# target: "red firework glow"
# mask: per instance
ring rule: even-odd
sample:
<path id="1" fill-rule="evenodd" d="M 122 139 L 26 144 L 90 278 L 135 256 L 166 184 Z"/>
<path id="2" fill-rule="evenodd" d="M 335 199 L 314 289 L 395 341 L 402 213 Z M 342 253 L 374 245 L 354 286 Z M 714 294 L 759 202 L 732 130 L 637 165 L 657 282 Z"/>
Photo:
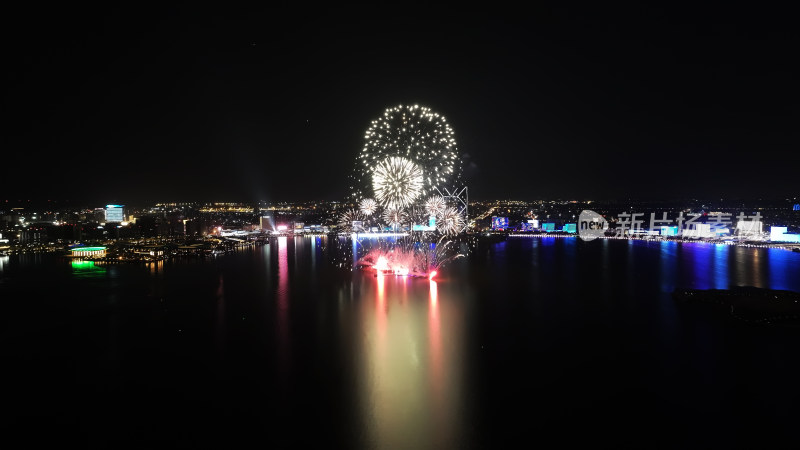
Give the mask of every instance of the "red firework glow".
<path id="1" fill-rule="evenodd" d="M 432 279 L 437 275 L 437 270 L 444 262 L 463 255 L 458 254 L 443 258 L 434 248 L 426 246 L 411 248 L 397 246 L 389 249 L 383 248 L 370 250 L 358 263 L 361 267 L 373 269 L 380 275 L 391 275 L 421 277 Z"/>
<path id="2" fill-rule="evenodd" d="M 371 252 L 361 260 L 361 264 L 368 267 L 371 266 L 379 275 L 420 276 L 425 276 L 423 269 L 419 264 L 415 264 L 413 253 L 407 253 L 397 249 L 388 252 L 376 251 Z"/>

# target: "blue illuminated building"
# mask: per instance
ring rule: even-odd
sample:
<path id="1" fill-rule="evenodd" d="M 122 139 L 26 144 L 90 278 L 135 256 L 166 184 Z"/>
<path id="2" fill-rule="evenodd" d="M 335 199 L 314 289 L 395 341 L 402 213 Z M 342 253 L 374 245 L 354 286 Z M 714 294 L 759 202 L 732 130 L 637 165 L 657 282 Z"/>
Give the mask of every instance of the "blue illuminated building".
<path id="1" fill-rule="evenodd" d="M 663 236 L 678 236 L 678 227 L 676 226 L 661 226 L 661 233 L 659 233 Z"/>
<path id="2" fill-rule="evenodd" d="M 787 227 L 772 226 L 770 233 L 770 240 L 774 242 L 783 242 L 800 243 L 800 234 L 793 234 L 787 233 Z"/>
<path id="3" fill-rule="evenodd" d="M 105 209 L 105 221 L 110 223 L 115 222 L 124 222 L 124 205 L 118 205 L 108 204 Z"/>
<path id="4" fill-rule="evenodd" d="M 504 230 L 508 228 L 508 219 L 507 217 L 503 217 L 493 216 L 492 219 L 492 229 L 495 230 Z"/>

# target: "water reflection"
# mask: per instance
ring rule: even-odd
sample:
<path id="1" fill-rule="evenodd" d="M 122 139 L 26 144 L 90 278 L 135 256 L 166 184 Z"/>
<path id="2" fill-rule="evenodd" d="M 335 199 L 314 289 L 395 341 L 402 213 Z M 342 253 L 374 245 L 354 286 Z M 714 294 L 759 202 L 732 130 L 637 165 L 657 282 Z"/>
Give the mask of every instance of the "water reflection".
<path id="1" fill-rule="evenodd" d="M 669 241 L 662 241 L 659 245 L 659 284 L 661 293 L 672 293 L 675 289 L 676 279 L 677 275 L 678 259 L 676 255 L 678 243 Z M 659 320 L 664 330 L 673 331 L 676 318 L 676 312 L 674 308 L 674 300 L 668 295 L 662 295 L 658 297 L 659 301 L 659 309 L 658 307 Z M 667 336 L 672 339 L 672 333 Z"/>
<path id="2" fill-rule="evenodd" d="M 797 263 L 798 255 L 784 250 L 768 249 L 766 253 L 766 257 L 768 261 L 769 284 L 772 289 L 785 290 L 791 290 L 793 281 L 796 283 L 800 269 Z"/>
<path id="3" fill-rule="evenodd" d="M 160 261 L 148 262 L 147 264 L 149 268 L 152 275 L 163 274 L 164 265 L 164 261 L 162 260 L 158 260 Z"/>
<path id="4" fill-rule="evenodd" d="M 73 275 L 77 278 L 100 278 L 105 276 L 106 272 L 106 268 L 95 264 L 95 262 L 93 261 L 72 260 L 71 264 Z"/>
<path id="5" fill-rule="evenodd" d="M 161 369 L 154 362 L 172 358 L 176 342 L 174 332 L 150 333 L 157 337 L 143 343 L 139 331 L 153 322 L 131 322 L 125 300 L 149 310 L 153 302 L 140 299 L 176 299 L 169 314 L 155 313 L 146 320 L 169 319 L 205 332 L 197 344 L 212 360 L 225 348 L 223 368 L 231 368 L 234 378 L 198 375 L 168 386 L 183 398 L 209 391 L 200 401 L 175 410 L 194 426 L 223 419 L 226 431 L 262 433 L 263 426 L 249 426 L 260 418 L 287 417 L 279 426 L 296 423 L 305 430 L 354 430 L 329 444 L 336 448 L 464 448 L 493 441 L 510 429 L 537 432 L 563 420 L 559 408 L 584 407 L 591 418 L 612 430 L 614 425 L 603 414 L 619 392 L 622 405 L 657 418 L 666 404 L 671 417 L 690 413 L 691 423 L 708 416 L 709 408 L 697 411 L 669 409 L 673 398 L 688 405 L 708 391 L 721 398 L 730 392 L 723 375 L 740 366 L 742 344 L 754 336 L 747 328 L 718 328 L 727 324 L 696 316 L 694 307 L 679 311 L 669 293 L 682 287 L 718 287 L 753 284 L 779 289 L 800 290 L 800 254 L 778 250 L 694 244 L 545 239 L 509 241 L 486 247 L 442 271 L 438 280 L 380 277 L 336 263 L 319 238 L 272 238 L 258 257 L 244 250 L 204 262 L 174 261 L 164 264 L 98 267 L 96 263 L 58 260 L 46 269 L 15 256 L 0 261 L 3 276 L 0 297 L 42 288 L 40 279 L 70 278 L 66 291 L 83 298 L 118 300 L 118 304 L 91 302 L 121 315 L 109 317 L 109 333 L 90 327 L 86 337 L 97 338 L 97 347 L 85 346 L 87 361 L 106 350 L 131 367 L 140 364 L 149 375 Z M 593 385 L 612 394 L 594 402 L 594 389 L 580 388 L 600 357 L 608 358 L 609 376 Z M 774 359 L 783 370 L 793 347 L 780 337 L 755 348 L 780 349 Z M 641 391 L 631 387 L 630 372 L 665 392 L 632 401 Z M 75 323 L 96 325 L 98 314 L 74 314 Z M 142 377 L 148 390 L 161 393 L 161 379 Z M 241 386 L 241 395 L 229 401 L 231 379 Z M 577 376 L 560 379 L 567 358 Z M 147 355 L 141 359 L 124 360 L 134 347 Z M 724 418 L 736 420 L 736 411 L 714 410 Z M 528 412 L 521 416 L 505 406 L 524 405 Z M 526 429 L 532 416 L 551 419 Z M 560 395 L 570 391 L 588 395 L 587 399 Z M 88 303 L 58 301 L 59 308 Z M 538 370 L 527 371 L 535 354 Z M 762 380 L 775 374 L 767 371 L 755 375 Z M 121 282 L 114 285 L 113 272 L 119 270 Z M 149 294 L 141 285 L 143 279 L 152 285 Z M 603 294 L 580 301 L 586 292 Z M 312 239 L 305 246 L 288 247 L 306 239 Z M 224 400 L 206 405 L 207 398 Z M 759 386 L 747 386 L 760 396 Z"/>
<path id="6" fill-rule="evenodd" d="M 440 297 L 438 282 L 394 276 L 364 276 L 364 282 L 373 285 L 374 300 L 363 303 L 364 351 L 363 369 L 365 381 L 361 387 L 362 414 L 367 425 L 368 445 L 383 448 L 423 448 L 447 446 L 454 438 L 454 432 L 460 421 L 460 367 L 456 362 L 462 353 L 458 323 L 461 313 L 456 313 L 458 299 Z"/>
<path id="7" fill-rule="evenodd" d="M 288 240 L 286 236 L 282 236 L 277 238 L 278 244 L 278 277 L 277 300 L 277 325 L 279 362 L 285 376 L 288 370 L 289 356 L 289 327 L 288 322 L 290 290 L 289 283 Z"/>
<path id="8" fill-rule="evenodd" d="M 714 277 L 713 282 L 714 289 L 726 289 L 729 287 L 728 270 L 728 264 L 729 246 L 724 244 L 716 244 L 714 247 L 713 270 Z"/>
<path id="9" fill-rule="evenodd" d="M 694 281 L 694 288 L 701 289 L 710 289 L 712 286 L 713 271 L 712 262 L 712 257 L 706 244 L 695 244 L 695 247 L 691 253 L 694 259 L 693 263 Z"/>
<path id="10" fill-rule="evenodd" d="M 754 252 L 750 261 L 750 268 L 749 272 L 751 275 L 751 279 L 752 281 L 750 285 L 760 287 L 766 287 L 764 272 L 765 266 L 761 261 L 762 255 L 766 252 Z"/>
<path id="11" fill-rule="evenodd" d="M 449 432 L 447 428 L 450 419 L 447 415 L 445 406 L 444 375 L 441 335 L 437 282 L 432 280 L 429 282 L 430 294 L 428 321 L 430 378 L 433 423 L 438 431 L 436 438 L 438 448 L 447 443 L 442 441 L 448 438 Z"/>
<path id="12" fill-rule="evenodd" d="M 311 238 L 310 236 L 311 246 L 311 268 L 312 268 L 311 272 L 312 276 L 316 274 L 316 261 L 317 243 L 319 238 L 317 237 L 312 236 Z"/>
<path id="13" fill-rule="evenodd" d="M 689 273 L 691 287 L 702 289 L 727 289 L 733 286 L 745 286 L 768 287 L 765 282 L 764 269 L 761 259 L 763 254 L 772 249 L 758 249 L 739 247 L 733 247 L 723 244 L 693 243 L 689 244 L 680 244 L 681 251 L 689 255 L 692 260 L 690 265 L 685 265 L 684 269 Z"/>

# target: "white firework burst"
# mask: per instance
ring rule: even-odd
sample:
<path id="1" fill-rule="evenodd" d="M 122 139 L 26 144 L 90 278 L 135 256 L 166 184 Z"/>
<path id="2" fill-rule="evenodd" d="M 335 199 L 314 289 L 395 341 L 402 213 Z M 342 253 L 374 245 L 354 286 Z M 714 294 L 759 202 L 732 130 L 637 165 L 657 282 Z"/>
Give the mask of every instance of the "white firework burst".
<path id="1" fill-rule="evenodd" d="M 372 176 L 373 188 L 377 201 L 388 209 L 400 209 L 409 206 L 421 195 L 423 186 L 423 174 L 419 167 L 410 160 L 402 157 L 393 156 L 380 161 L 374 169 Z"/>
<path id="2" fill-rule="evenodd" d="M 459 233 L 463 228 L 465 223 L 463 217 L 457 209 L 453 207 L 446 207 L 437 217 L 437 223 L 436 221 L 437 230 L 443 234 L 448 235 L 454 235 Z"/>
<path id="3" fill-rule="evenodd" d="M 407 217 L 405 211 L 399 208 L 387 208 L 384 213 L 384 220 L 388 225 L 393 226 L 398 226 L 407 221 Z"/>
<path id="4" fill-rule="evenodd" d="M 432 192 L 434 187 L 451 186 L 460 182 L 462 160 L 459 155 L 453 131 L 443 115 L 433 112 L 430 108 L 416 105 L 410 106 L 400 105 L 386 109 L 382 116 L 372 121 L 365 134 L 365 144 L 356 161 L 356 165 L 352 180 L 355 198 L 360 198 L 367 193 L 371 175 L 375 166 L 388 157 L 396 156 L 408 159 L 418 166 L 422 172 L 423 184 L 421 188 L 422 196 Z"/>
<path id="5" fill-rule="evenodd" d="M 360 222 L 365 219 L 364 215 L 360 211 L 353 209 L 348 209 L 342 213 L 339 217 L 339 227 L 346 232 L 350 232 L 354 231 L 354 222 Z"/>
<path id="6" fill-rule="evenodd" d="M 428 198 L 425 202 L 425 209 L 429 214 L 438 216 L 442 213 L 447 206 L 445 199 L 439 195 L 435 195 Z"/>
<path id="7" fill-rule="evenodd" d="M 362 199 L 359 204 L 359 208 L 360 212 L 366 216 L 372 216 L 376 211 L 378 207 L 377 203 L 374 199 L 370 198 Z"/>

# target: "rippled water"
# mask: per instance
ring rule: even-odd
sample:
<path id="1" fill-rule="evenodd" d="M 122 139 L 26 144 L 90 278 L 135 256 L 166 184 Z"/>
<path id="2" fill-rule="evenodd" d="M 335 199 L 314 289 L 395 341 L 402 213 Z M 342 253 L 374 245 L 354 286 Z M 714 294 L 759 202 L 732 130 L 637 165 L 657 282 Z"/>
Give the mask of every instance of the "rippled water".
<path id="1" fill-rule="evenodd" d="M 342 257 L 335 242 L 309 237 L 278 239 L 266 246 L 238 251 L 212 260 L 181 260 L 147 266 L 74 263 L 52 256 L 21 256 L 0 260 L 0 299 L 4 307 L 2 345 L 8 382 L 5 409 L 11 413 L 7 426 L 33 444 L 41 441 L 88 443 L 102 446 L 189 447 L 227 446 L 386 448 L 492 448 L 514 446 L 589 444 L 616 447 L 751 447 L 794 438 L 798 396 L 800 329 L 790 326 L 757 326 L 740 322 L 712 305 L 676 304 L 669 295 L 676 288 L 721 288 L 744 285 L 800 291 L 800 254 L 779 250 L 693 244 L 515 238 L 496 244 L 481 244 L 467 257 L 447 265 L 435 281 L 378 276 L 338 267 Z"/>

